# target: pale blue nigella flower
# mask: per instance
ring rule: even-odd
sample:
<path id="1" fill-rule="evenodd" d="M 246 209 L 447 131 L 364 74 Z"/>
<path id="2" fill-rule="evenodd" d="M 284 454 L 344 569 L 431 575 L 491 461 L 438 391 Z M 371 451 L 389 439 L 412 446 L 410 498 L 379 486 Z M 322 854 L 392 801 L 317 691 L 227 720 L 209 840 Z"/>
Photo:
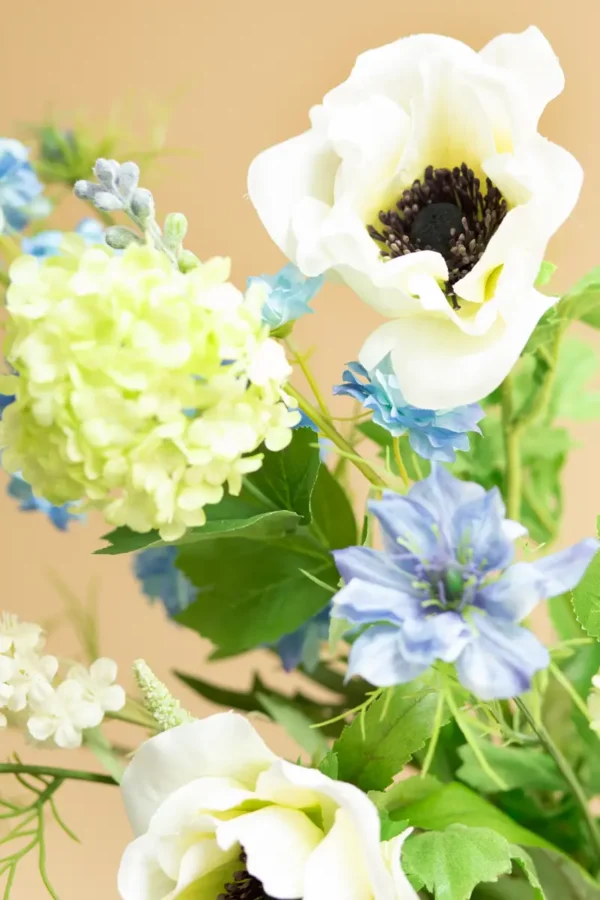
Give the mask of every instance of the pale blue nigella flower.
<path id="1" fill-rule="evenodd" d="M 321 287 L 324 280 L 324 276 L 312 277 L 305 277 L 294 264 L 289 263 L 274 275 L 253 276 L 248 279 L 248 288 L 256 284 L 264 285 L 267 291 L 267 295 L 262 312 L 263 320 L 271 329 L 275 329 L 308 313 L 312 313 L 309 303 Z"/>
<path id="2" fill-rule="evenodd" d="M 334 394 L 350 396 L 362 402 L 364 408 L 372 410 L 372 420 L 396 437 L 407 434 L 412 449 L 423 458 L 445 462 L 454 462 L 457 450 L 469 450 L 468 431 L 481 433 L 477 423 L 485 416 L 481 406 L 475 403 L 444 411 L 421 409 L 406 403 L 400 389 L 388 354 L 373 371 L 369 372 L 358 362 L 349 362 L 343 376 L 343 383 L 334 387 Z"/>
<path id="3" fill-rule="evenodd" d="M 487 700 L 513 697 L 530 689 L 533 674 L 549 665 L 549 653 L 529 630 L 518 625 L 542 599 L 552 598 L 576 587 L 600 543 L 589 538 L 568 549 L 530 562 L 514 562 L 513 541 L 526 532 L 521 525 L 505 518 L 505 507 L 496 487 L 487 493 L 481 486 L 456 479 L 436 463 L 429 477 L 413 486 L 405 497 L 386 491 L 382 500 L 371 502 L 370 509 L 380 522 L 384 538 L 383 552 L 359 546 L 333 552 L 345 585 L 333 599 L 333 614 L 358 626 L 369 626 L 352 645 L 349 664 L 349 676 L 357 674 L 376 686 L 390 686 L 417 678 L 437 660 L 455 664 L 459 681 L 477 697 Z"/>
<path id="4" fill-rule="evenodd" d="M 47 230 L 30 237 L 24 237 L 21 242 L 21 249 L 23 253 L 32 255 L 40 259 L 58 255 L 60 251 L 65 232 L 58 230 Z M 89 245 L 104 243 L 105 228 L 95 219 L 89 217 L 83 219 L 74 231 L 86 240 Z"/>
<path id="5" fill-rule="evenodd" d="M 5 231 L 12 233 L 21 231 L 28 223 L 31 218 L 38 218 L 48 214 L 50 210 L 49 200 L 42 196 L 43 185 L 38 179 L 32 166 L 28 161 L 29 151 L 21 142 L 12 139 L 0 138 L 0 232 Z"/>
<path id="6" fill-rule="evenodd" d="M 293 632 L 283 636 L 273 645 L 282 661 L 283 667 L 288 673 L 298 667 L 301 663 L 308 672 L 313 671 L 319 660 L 320 643 L 328 638 L 331 609 L 330 604 Z"/>
<path id="7" fill-rule="evenodd" d="M 178 548 L 174 546 L 148 548 L 137 553 L 133 560 L 134 573 L 141 585 L 144 594 L 152 600 L 160 600 L 170 618 L 188 607 L 196 598 L 198 592 L 196 588 L 183 573 L 176 567 L 175 562 Z"/>

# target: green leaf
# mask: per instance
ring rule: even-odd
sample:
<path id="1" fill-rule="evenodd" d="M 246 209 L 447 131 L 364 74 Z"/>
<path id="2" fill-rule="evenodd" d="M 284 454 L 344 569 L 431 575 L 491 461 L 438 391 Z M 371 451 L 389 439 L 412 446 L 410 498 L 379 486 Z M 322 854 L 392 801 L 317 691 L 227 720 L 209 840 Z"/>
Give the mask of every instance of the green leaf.
<path id="1" fill-rule="evenodd" d="M 307 533 L 265 541 L 232 537 L 227 540 L 208 541 L 181 548 L 176 564 L 200 591 L 197 600 L 175 618 L 179 622 L 213 641 L 219 648 L 230 654 L 243 652 L 262 644 L 274 642 L 284 635 L 292 632 L 324 607 L 330 600 L 331 592 L 309 577 L 304 572 L 335 589 L 339 577 L 332 559 Z"/>
<path id="2" fill-rule="evenodd" d="M 408 820 L 396 820 L 391 818 L 387 810 L 384 807 L 379 813 L 381 828 L 380 837 L 381 841 L 387 841 L 392 839 L 405 831 L 408 826 Z"/>
<path id="3" fill-rule="evenodd" d="M 596 328 L 600 327 L 600 267 L 595 267 L 573 286 L 562 299 L 559 305 L 559 311 L 563 317 L 571 319 L 578 319 Z"/>
<path id="4" fill-rule="evenodd" d="M 359 425 L 358 430 L 381 449 L 380 456 L 387 459 L 392 470 L 395 474 L 399 474 L 392 450 L 393 437 L 389 431 L 371 420 Z M 429 461 L 417 456 L 410 446 L 408 438 L 405 434 L 399 440 L 401 456 L 404 462 L 410 479 L 415 481 L 428 476 L 432 467 Z"/>
<path id="5" fill-rule="evenodd" d="M 476 886 L 482 882 L 496 882 L 500 876 L 512 872 L 512 862 L 510 846 L 502 836 L 488 828 L 474 828 L 457 824 L 449 826 L 445 831 L 435 831 L 409 838 L 403 848 L 402 860 L 405 871 L 422 879 L 427 889 L 434 894 L 436 900 L 468 900 Z"/>
<path id="6" fill-rule="evenodd" d="M 390 694 L 371 703 L 364 715 L 359 715 L 342 733 L 333 748 L 339 759 L 339 776 L 341 780 L 348 781 L 366 790 L 381 790 L 388 786 L 394 777 L 417 750 L 423 746 L 433 732 L 437 702 L 437 694 L 430 690 L 416 687 L 416 683 L 388 690 Z"/>
<path id="7" fill-rule="evenodd" d="M 600 640 L 600 552 L 598 552 L 592 560 L 585 573 L 573 592 L 573 605 L 577 618 L 587 634 Z"/>
<path id="8" fill-rule="evenodd" d="M 284 729 L 293 740 L 309 754 L 313 762 L 318 762 L 327 754 L 329 747 L 328 742 L 321 729 L 310 727 L 316 723 L 295 707 L 293 703 L 285 699 L 270 694 L 259 692 L 257 696 L 262 706 L 271 718 Z"/>
<path id="9" fill-rule="evenodd" d="M 334 780 L 338 780 L 339 766 L 337 754 L 330 749 L 327 754 L 322 759 L 318 767 L 321 772 L 328 777 Z"/>
<path id="10" fill-rule="evenodd" d="M 296 513 L 284 510 L 275 510 L 241 519 L 210 520 L 203 526 L 191 528 L 176 542 L 164 542 L 155 531 L 144 534 L 136 533 L 125 527 L 121 527 L 103 536 L 103 539 L 109 541 L 111 546 L 95 551 L 98 555 L 113 555 L 131 552 L 151 547 L 164 546 L 168 543 L 181 546 L 217 538 L 238 537 L 247 537 L 258 538 L 277 537 L 295 531 L 301 519 Z"/>
<path id="11" fill-rule="evenodd" d="M 413 827 L 436 830 L 441 830 L 456 823 L 475 827 L 491 828 L 512 843 L 528 846 L 548 847 L 554 849 L 550 843 L 517 823 L 485 799 L 464 785 L 454 782 L 445 785 L 439 790 L 414 803 L 399 808 L 396 812 L 396 816 L 407 819 Z"/>
<path id="12" fill-rule="evenodd" d="M 590 389 L 589 384 L 597 373 L 599 360 L 597 350 L 587 342 L 574 337 L 567 337 L 562 343 L 557 365 L 554 387 L 549 407 L 549 415 L 553 418 L 562 418 L 585 421 L 600 417 L 600 391 Z"/>
<path id="13" fill-rule="evenodd" d="M 423 776 L 418 775 L 405 779 L 400 780 L 384 791 L 369 791 L 369 796 L 380 811 L 384 810 L 392 812 L 417 802 L 442 789 L 443 785 L 437 778 L 430 775 Z"/>
<path id="14" fill-rule="evenodd" d="M 294 430 L 291 443 L 281 451 L 266 454 L 261 467 L 249 480 L 253 489 L 258 492 L 278 509 L 291 510 L 301 516 L 306 525 L 311 519 L 310 503 L 320 465 L 319 450 L 315 433 L 307 427 Z"/>
<path id="15" fill-rule="evenodd" d="M 341 485 L 333 476 L 325 464 L 320 466 L 311 500 L 311 510 L 313 523 L 326 544 L 331 549 L 338 549 L 355 545 L 357 541 L 357 527 L 352 507 L 349 499 Z"/>
<path id="16" fill-rule="evenodd" d="M 596 881 L 576 863 L 561 853 L 548 849 L 532 848 L 530 851 L 546 900 L 600 900 L 600 887 Z"/>
<path id="17" fill-rule="evenodd" d="M 115 753 L 110 742 L 103 733 L 100 726 L 84 730 L 84 744 L 91 750 L 98 761 L 109 774 L 120 784 L 126 768 L 124 761 Z"/>
<path id="18" fill-rule="evenodd" d="M 535 283 L 536 288 L 544 287 L 551 279 L 557 268 L 556 265 L 548 261 L 543 261 Z"/>
<path id="19" fill-rule="evenodd" d="M 522 848 L 516 845 L 510 844 L 510 851 L 513 861 L 517 863 L 524 874 L 529 884 L 533 890 L 532 891 L 535 900 L 546 900 L 546 896 L 539 879 L 538 874 L 531 855 Z"/>
<path id="20" fill-rule="evenodd" d="M 553 760 L 545 754 L 530 749 L 497 746 L 481 739 L 477 745 L 493 770 L 506 783 L 506 790 L 512 790 L 520 787 L 546 791 L 565 790 L 565 784 Z M 465 744 L 458 751 L 463 763 L 456 775 L 471 787 L 483 793 L 497 793 L 499 789 L 497 783 L 482 770 L 471 746 Z"/>

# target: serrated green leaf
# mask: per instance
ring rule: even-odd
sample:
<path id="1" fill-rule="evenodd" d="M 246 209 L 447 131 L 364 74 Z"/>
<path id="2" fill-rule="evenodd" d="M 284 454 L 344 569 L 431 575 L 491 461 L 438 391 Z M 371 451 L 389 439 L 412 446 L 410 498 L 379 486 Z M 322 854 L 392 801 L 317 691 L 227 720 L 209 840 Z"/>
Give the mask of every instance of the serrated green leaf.
<path id="1" fill-rule="evenodd" d="M 539 879 L 537 871 L 532 858 L 523 848 L 517 845 L 511 844 L 510 849 L 511 856 L 514 862 L 516 862 L 524 874 L 532 890 L 533 896 L 536 900 L 546 900 L 546 896 Z"/>
<path id="2" fill-rule="evenodd" d="M 418 876 L 437 900 L 469 900 L 475 887 L 482 882 L 496 882 L 501 875 L 510 873 L 512 869 L 510 846 L 504 838 L 492 830 L 485 828 L 472 828 L 457 824 L 448 827 L 445 831 L 435 831 L 409 838 L 403 848 L 402 860 L 405 871 Z"/>
<path id="3" fill-rule="evenodd" d="M 333 780 L 337 780 L 338 778 L 339 767 L 337 754 L 334 751 L 330 750 L 323 758 L 317 768 L 325 775 Z"/>
<path id="4" fill-rule="evenodd" d="M 565 790 L 565 784 L 553 760 L 545 754 L 530 749 L 497 746 L 481 739 L 478 743 L 479 749 L 494 771 L 506 785 L 506 791 L 523 787 L 545 791 Z M 483 793 L 497 793 L 499 789 L 497 784 L 481 767 L 471 746 L 466 744 L 457 750 L 463 762 L 457 773 L 459 778 L 473 788 Z"/>
<path id="5" fill-rule="evenodd" d="M 182 547 L 176 564 L 199 590 L 198 599 L 176 617 L 180 623 L 206 637 L 227 653 L 239 653 L 266 643 L 271 643 L 292 632 L 324 607 L 331 599 L 331 592 L 306 576 L 303 572 L 310 572 L 317 580 L 336 587 L 339 577 L 331 556 L 308 535 L 299 533 L 288 538 L 260 541 L 232 537 L 226 540 L 209 541 Z"/>
<path id="6" fill-rule="evenodd" d="M 357 527 L 351 503 L 341 484 L 336 480 L 325 465 L 321 465 L 318 474 L 310 503 L 313 523 L 319 534 L 330 549 L 339 549 L 357 544 Z"/>
<path id="7" fill-rule="evenodd" d="M 365 790 L 382 790 L 390 784 L 393 778 L 423 745 L 433 732 L 437 703 L 437 695 L 426 688 L 419 689 L 414 683 L 390 690 L 392 695 L 375 700 L 368 708 L 365 715 L 357 717 L 342 733 L 332 749 L 338 754 L 340 779 L 355 784 Z"/>
<path id="8" fill-rule="evenodd" d="M 257 697 L 263 708 L 273 720 L 283 728 L 293 740 L 309 754 L 312 761 L 316 763 L 327 754 L 329 747 L 327 739 L 321 730 L 311 727 L 316 723 L 294 705 L 292 701 L 263 692 L 258 692 Z"/>
<path id="9" fill-rule="evenodd" d="M 600 639 L 600 551 L 594 557 L 579 583 L 573 591 L 573 606 L 578 620 L 588 635 L 595 638 Z"/>

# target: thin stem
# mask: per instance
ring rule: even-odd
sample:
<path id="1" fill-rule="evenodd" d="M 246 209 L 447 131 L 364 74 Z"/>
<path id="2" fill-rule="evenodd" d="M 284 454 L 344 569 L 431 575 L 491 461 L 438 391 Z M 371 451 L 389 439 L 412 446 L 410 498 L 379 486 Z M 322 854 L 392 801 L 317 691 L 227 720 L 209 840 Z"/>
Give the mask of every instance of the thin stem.
<path id="1" fill-rule="evenodd" d="M 520 446 L 520 429 L 514 419 L 514 404 L 512 375 L 508 374 L 502 385 L 502 415 L 506 460 L 506 483 L 505 487 L 507 514 L 509 519 L 520 520 L 522 485 L 522 476 Z"/>
<path id="2" fill-rule="evenodd" d="M 584 716 L 587 721 L 592 721 L 592 717 L 586 704 L 574 687 L 559 667 L 555 663 L 550 663 L 550 671 L 556 680 L 566 692 L 569 696 L 574 704 Z"/>
<path id="3" fill-rule="evenodd" d="M 378 488 L 385 487 L 385 483 L 380 476 L 354 449 L 342 435 L 338 432 L 330 421 L 317 409 L 294 387 L 288 384 L 285 391 L 296 400 L 300 409 L 316 424 L 320 431 L 334 443 L 348 458 L 353 464 L 367 479 L 373 485 Z"/>
<path id="4" fill-rule="evenodd" d="M 293 356 L 293 361 L 298 363 L 312 392 L 323 415 L 330 419 L 330 416 L 328 408 L 317 381 L 307 361 L 307 357 L 298 350 L 290 338 L 285 341 L 285 345 Z"/>
<path id="5" fill-rule="evenodd" d="M 401 453 L 399 438 L 394 436 L 392 440 L 393 455 L 401 477 L 406 487 L 408 487 L 410 481 Z"/>
<path id="6" fill-rule="evenodd" d="M 445 700 L 443 691 L 439 691 L 437 705 L 435 715 L 432 735 L 430 740 L 425 759 L 424 759 L 421 771 L 421 778 L 425 778 L 429 771 L 435 754 L 442 725 L 443 713 L 445 705 Z"/>
<path id="7" fill-rule="evenodd" d="M 67 769 L 34 765 L 30 765 L 22 763 L 0 763 L 0 775 L 5 774 L 20 775 L 49 776 L 56 779 L 81 781 L 112 785 L 117 785 L 117 782 L 111 776 L 87 771 Z"/>
<path id="8" fill-rule="evenodd" d="M 514 700 L 517 707 L 523 714 L 532 729 L 555 762 L 558 768 L 569 787 L 582 812 L 587 825 L 597 858 L 597 863 L 600 867 L 600 831 L 597 823 L 589 808 L 588 800 L 575 774 L 568 761 L 554 742 L 549 733 L 541 722 L 536 721 L 526 703 L 517 696 Z"/>
<path id="9" fill-rule="evenodd" d="M 498 787 L 502 791 L 507 790 L 507 785 L 493 769 L 484 755 L 476 739 L 473 735 L 461 712 L 458 708 L 451 689 L 448 689 L 445 694 L 445 699 L 456 722 L 479 764 L 482 769 Z"/>

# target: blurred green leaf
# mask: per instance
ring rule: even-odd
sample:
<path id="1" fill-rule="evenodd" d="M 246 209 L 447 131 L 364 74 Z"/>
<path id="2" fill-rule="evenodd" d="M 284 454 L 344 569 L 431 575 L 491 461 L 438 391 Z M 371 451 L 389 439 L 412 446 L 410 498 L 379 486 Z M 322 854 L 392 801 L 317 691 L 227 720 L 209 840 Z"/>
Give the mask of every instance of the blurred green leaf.
<path id="1" fill-rule="evenodd" d="M 598 552 L 592 560 L 585 573 L 573 592 L 573 605 L 577 619 L 589 636 L 600 639 L 600 552 Z"/>
<path id="2" fill-rule="evenodd" d="M 337 549 L 357 544 L 357 527 L 351 503 L 341 484 L 336 480 L 325 465 L 321 465 L 319 470 L 311 500 L 311 510 L 313 523 L 329 548 Z"/>
<path id="3" fill-rule="evenodd" d="M 257 697 L 263 708 L 273 720 L 283 728 L 291 738 L 309 754 L 314 765 L 324 758 L 329 749 L 329 744 L 321 729 L 311 727 L 316 722 L 297 708 L 291 700 L 270 694 L 259 692 Z"/>
<path id="4" fill-rule="evenodd" d="M 534 790 L 549 791 L 565 790 L 565 784 L 552 759 L 545 754 L 529 749 L 498 746 L 486 741 L 480 740 L 478 744 L 479 749 L 494 771 L 506 785 L 506 790 L 523 787 Z M 458 752 L 462 760 L 462 764 L 457 773 L 459 778 L 473 788 L 483 793 L 497 793 L 499 789 L 497 783 L 483 771 L 471 746 L 465 744 Z"/>

